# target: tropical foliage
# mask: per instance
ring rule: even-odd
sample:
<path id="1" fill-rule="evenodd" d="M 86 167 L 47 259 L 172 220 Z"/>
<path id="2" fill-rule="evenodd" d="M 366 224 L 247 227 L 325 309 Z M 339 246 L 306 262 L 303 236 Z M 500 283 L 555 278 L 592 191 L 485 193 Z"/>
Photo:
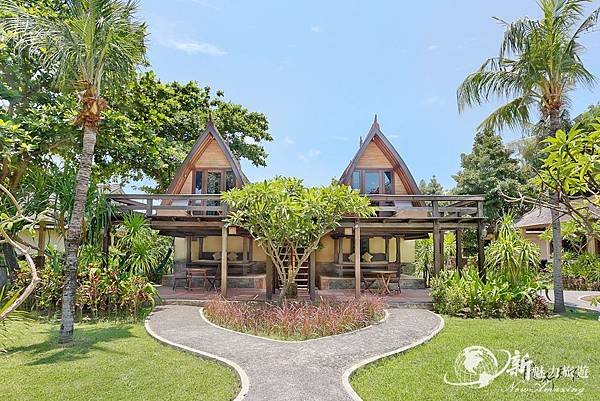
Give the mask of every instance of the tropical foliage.
<path id="1" fill-rule="evenodd" d="M 589 0 L 539 0 L 541 15 L 540 19 L 522 18 L 510 23 L 497 18 L 506 28 L 497 57 L 487 59 L 476 72 L 470 74 L 458 88 L 457 99 L 459 111 L 497 99 L 507 102 L 495 110 L 481 123 L 480 128 L 492 130 L 519 127 L 527 129 L 535 120 L 534 113 L 540 113 L 543 137 L 553 136 L 561 127 L 570 103 L 569 96 L 578 85 L 592 86 L 596 80 L 593 75 L 585 66 L 582 59 L 584 48 L 580 42 L 581 37 L 597 27 L 600 8 L 596 8 L 589 16 L 584 15 Z M 556 207 L 552 209 L 554 241 L 553 259 L 554 310 L 563 313 L 565 309 L 562 289 L 561 260 L 561 242 L 559 212 L 557 208 L 560 200 L 558 192 L 550 191 L 549 202 Z"/>
<path id="2" fill-rule="evenodd" d="M 230 302 L 217 298 L 210 300 L 204 310 L 205 316 L 213 322 L 227 328 L 251 334 L 287 340 L 302 340 L 338 334 L 362 328 L 377 322 L 384 317 L 384 301 L 377 297 L 363 297 L 359 300 L 354 300 L 346 302 L 332 302 L 323 300 L 313 303 L 283 301 L 279 304 L 267 304 L 255 302 L 246 303 Z"/>
<path id="3" fill-rule="evenodd" d="M 300 179 L 279 177 L 257 183 L 248 184 L 241 188 L 235 188 L 223 194 L 223 200 L 233 210 L 227 217 L 227 225 L 243 227 L 251 234 L 273 262 L 282 284 L 281 298 L 285 297 L 289 289 L 293 288 L 294 281 L 300 267 L 307 261 L 311 254 L 319 245 L 321 238 L 328 232 L 337 228 L 344 215 L 354 215 L 358 217 L 365 217 L 374 214 L 374 210 L 370 205 L 370 201 L 348 186 L 334 183 L 324 187 L 310 188 L 305 187 Z M 282 249 L 289 249 L 290 261 L 289 266 L 281 256 Z"/>
<path id="4" fill-rule="evenodd" d="M 544 287 L 534 281 L 519 281 L 513 284 L 500 275 L 494 274 L 488 274 L 485 282 L 480 276 L 477 269 L 470 267 L 462 272 L 452 271 L 442 271 L 439 276 L 433 278 L 431 285 L 431 294 L 436 312 L 444 314 L 471 317 L 498 318 L 530 318 L 548 315 L 548 305 L 538 293 Z"/>
<path id="5" fill-rule="evenodd" d="M 514 227 L 513 217 L 510 215 L 504 215 L 500 223 L 497 237 L 486 249 L 486 253 L 485 258 L 487 271 L 497 275 L 514 286 L 520 281 L 526 281 L 534 277 L 538 271 L 540 256 L 539 248 L 533 243 L 523 237 L 520 231 Z"/>
<path id="6" fill-rule="evenodd" d="M 588 254 L 588 253 L 577 254 L 569 252 L 563 253 L 563 282 L 566 289 L 571 290 L 596 291 L 600 291 L 600 256 Z"/>
<path id="7" fill-rule="evenodd" d="M 596 223 L 600 218 L 600 118 L 588 124 L 577 124 L 568 131 L 558 130 L 555 135 L 544 140 L 544 144 L 542 164 L 536 183 L 543 188 L 555 191 L 559 196 L 562 211 L 566 214 L 589 235 L 594 236 L 600 240 L 600 226 Z"/>

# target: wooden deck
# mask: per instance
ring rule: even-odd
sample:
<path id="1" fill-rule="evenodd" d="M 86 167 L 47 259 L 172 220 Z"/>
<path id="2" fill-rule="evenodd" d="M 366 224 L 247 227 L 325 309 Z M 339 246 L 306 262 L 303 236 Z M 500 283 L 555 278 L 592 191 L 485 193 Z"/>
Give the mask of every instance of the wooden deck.
<path id="1" fill-rule="evenodd" d="M 202 306 L 207 301 L 219 295 L 219 293 L 214 291 L 207 291 L 203 289 L 197 289 L 187 290 L 183 288 L 177 288 L 174 290 L 170 287 L 160 285 L 157 289 L 162 299 L 165 304 L 181 304 Z M 427 289 L 403 289 L 401 294 L 394 293 L 390 296 L 384 296 L 383 298 L 390 307 L 409 307 L 430 309 L 432 306 L 432 300 Z M 260 289 L 238 288 L 228 288 L 228 300 L 241 301 L 249 301 L 253 300 L 262 301 L 266 301 L 266 291 Z M 322 298 L 328 300 L 349 301 L 355 299 L 355 294 L 354 289 L 346 289 L 342 290 L 317 290 L 316 294 L 318 299 Z M 303 300 L 308 300 L 309 296 L 308 291 L 304 293 L 300 293 L 298 299 Z M 364 293 L 366 297 L 370 293 Z"/>

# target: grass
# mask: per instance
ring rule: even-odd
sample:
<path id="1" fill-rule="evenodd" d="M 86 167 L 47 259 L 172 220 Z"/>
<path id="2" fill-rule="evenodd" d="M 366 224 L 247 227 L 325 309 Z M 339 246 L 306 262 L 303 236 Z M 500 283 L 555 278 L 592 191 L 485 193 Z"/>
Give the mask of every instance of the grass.
<path id="1" fill-rule="evenodd" d="M 600 400 L 600 354 L 597 349 L 600 342 L 600 324 L 597 314 L 570 310 L 565 316 L 534 320 L 493 320 L 445 318 L 445 328 L 428 343 L 393 357 L 388 358 L 359 370 L 351 379 L 352 386 L 365 401 L 404 400 L 470 401 L 479 400 L 509 401 L 532 400 L 576 400 L 583 401 Z M 479 345 L 494 351 L 502 366 L 507 357 L 501 358 L 498 349 L 505 349 L 512 352 L 516 350 L 526 353 L 539 365 L 544 365 L 547 370 L 553 366 L 574 365 L 588 365 L 590 378 L 577 380 L 573 383 L 563 378 L 556 381 L 555 388 L 572 386 L 584 389 L 581 395 L 560 393 L 518 393 L 505 391 L 513 381 L 524 383 L 520 377 L 516 378 L 503 374 L 488 386 L 480 389 L 451 386 L 443 382 L 444 374 L 448 373 L 454 379 L 454 360 L 464 347 Z"/>
<path id="2" fill-rule="evenodd" d="M 125 400 L 210 400 L 221 401 L 234 399 L 240 389 L 234 372 L 226 367 L 164 346 L 149 337 L 141 323 L 135 324 L 101 322 L 76 325 L 74 344 L 64 347 L 57 344 L 58 326 L 45 323 L 32 323 L 26 326 L 21 323 L 10 323 L 9 329 L 13 338 L 6 346 L 6 352 L 0 352 L 0 397 L 3 401 L 50 400 L 104 400 L 108 401 Z"/>

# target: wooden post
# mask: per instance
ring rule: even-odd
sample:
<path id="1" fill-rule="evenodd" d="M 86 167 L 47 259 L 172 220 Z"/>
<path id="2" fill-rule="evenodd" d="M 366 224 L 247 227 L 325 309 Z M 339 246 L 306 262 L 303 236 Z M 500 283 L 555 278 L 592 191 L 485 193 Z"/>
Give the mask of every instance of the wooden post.
<path id="1" fill-rule="evenodd" d="M 273 263 L 270 256 L 266 255 L 266 278 L 265 276 L 266 283 L 266 299 L 268 300 L 272 300 L 272 298 L 274 290 L 274 268 Z"/>
<path id="2" fill-rule="evenodd" d="M 433 237 L 433 250 L 434 264 L 433 275 L 434 277 L 438 275 L 443 265 L 443 260 L 442 247 L 440 243 L 443 238 L 441 238 L 441 232 L 439 226 L 439 222 L 434 220 Z"/>
<path id="3" fill-rule="evenodd" d="M 355 297 L 358 299 L 361 295 L 361 268 L 360 245 L 360 226 L 358 222 L 354 225 L 354 248 L 358 251 L 358 255 L 355 250 L 354 264 L 355 264 Z"/>
<path id="4" fill-rule="evenodd" d="M 201 260 L 203 259 L 203 237 L 197 237 L 198 247 L 198 259 Z"/>
<path id="5" fill-rule="evenodd" d="M 478 269 L 480 277 L 485 281 L 486 274 L 485 271 L 485 266 L 484 243 L 484 227 L 483 222 L 481 219 L 478 224 L 477 233 L 477 237 L 478 259 Z"/>
<path id="6" fill-rule="evenodd" d="M 313 301 L 316 299 L 316 253 L 317 252 L 313 251 L 309 259 L 309 290 L 310 300 Z"/>
<path id="7" fill-rule="evenodd" d="M 192 257 L 192 240 L 190 236 L 186 236 L 186 261 L 188 264 L 191 263 Z"/>
<path id="8" fill-rule="evenodd" d="M 246 237 L 242 237 L 243 244 L 242 257 L 242 274 L 244 277 L 247 273 L 246 268 L 247 270 L 248 254 L 248 242 Z"/>
<path id="9" fill-rule="evenodd" d="M 456 268 L 460 276 L 461 274 L 462 276 L 462 270 L 463 264 L 462 266 L 463 256 L 463 249 L 462 244 L 463 230 L 459 228 L 460 229 L 456 229 L 455 237 L 456 239 Z"/>
<path id="10" fill-rule="evenodd" d="M 38 269 L 43 270 L 45 262 L 46 235 L 46 223 L 40 221 L 38 231 L 38 246 L 37 261 L 36 261 Z"/>
<path id="11" fill-rule="evenodd" d="M 228 263 L 227 256 L 228 232 L 227 228 L 223 225 L 222 232 L 222 239 L 221 262 L 221 294 L 223 298 L 227 298 L 227 285 L 228 271 L 227 273 Z"/>
<path id="12" fill-rule="evenodd" d="M 390 249 L 389 245 L 389 241 L 390 237 L 386 236 L 384 239 L 385 243 L 385 249 L 386 261 L 388 264 L 389 267 L 390 258 L 390 254 L 389 249 Z"/>
<path id="13" fill-rule="evenodd" d="M 402 262 L 401 253 L 401 238 L 402 237 L 398 236 L 396 238 L 396 262 L 400 267 Z"/>

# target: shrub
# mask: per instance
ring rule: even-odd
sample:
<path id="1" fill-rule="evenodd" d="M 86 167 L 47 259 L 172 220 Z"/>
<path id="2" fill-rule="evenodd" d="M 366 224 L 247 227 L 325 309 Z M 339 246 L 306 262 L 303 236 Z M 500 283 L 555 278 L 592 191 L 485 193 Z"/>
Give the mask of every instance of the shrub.
<path id="1" fill-rule="evenodd" d="M 458 272 L 442 271 L 439 276 L 432 279 L 431 290 L 435 311 L 443 314 L 473 317 L 496 318 L 530 318 L 548 315 L 548 305 L 537 293 L 542 287 L 534 281 L 526 281 L 513 284 L 505 280 L 503 276 L 491 273 L 485 283 L 480 277 L 476 269 L 471 267 L 463 272 L 462 277 Z"/>
<path id="2" fill-rule="evenodd" d="M 600 290 L 600 256 L 592 255 L 587 253 L 577 254 L 565 252 L 563 260 L 563 282 L 565 289 L 572 290 Z"/>
<path id="3" fill-rule="evenodd" d="M 497 238 L 486 248 L 486 269 L 491 272 L 495 272 L 506 280 L 513 284 L 537 274 L 540 257 L 539 250 L 537 246 L 523 237 L 521 231 L 515 228 L 512 215 L 505 215 L 500 222 Z"/>
<path id="4" fill-rule="evenodd" d="M 81 267 L 78 272 L 78 288 L 76 294 L 76 306 L 80 315 L 88 315 L 95 318 L 109 316 L 124 316 L 137 317 L 144 306 L 153 306 L 158 293 L 152 284 L 144 277 L 121 272 L 109 263 L 109 267 L 96 266 L 92 265 Z M 43 270 L 38 272 L 41 282 L 25 305 L 31 310 L 43 314 L 52 315 L 59 310 L 61 306 L 64 275 L 62 271 L 56 271 L 49 262 Z M 18 292 L 30 279 L 30 271 L 26 266 L 22 266 L 11 289 L 12 293 Z"/>
<path id="5" fill-rule="evenodd" d="M 230 329 L 252 334 L 283 339 L 295 340 L 315 338 L 342 333 L 365 327 L 380 320 L 384 313 L 384 303 L 380 297 L 364 297 L 359 300 L 344 302 L 322 301 L 316 302 L 292 302 L 285 300 L 280 304 L 257 302 L 230 302 L 219 298 L 215 298 L 209 301 L 204 310 L 206 317 L 214 323 Z"/>

